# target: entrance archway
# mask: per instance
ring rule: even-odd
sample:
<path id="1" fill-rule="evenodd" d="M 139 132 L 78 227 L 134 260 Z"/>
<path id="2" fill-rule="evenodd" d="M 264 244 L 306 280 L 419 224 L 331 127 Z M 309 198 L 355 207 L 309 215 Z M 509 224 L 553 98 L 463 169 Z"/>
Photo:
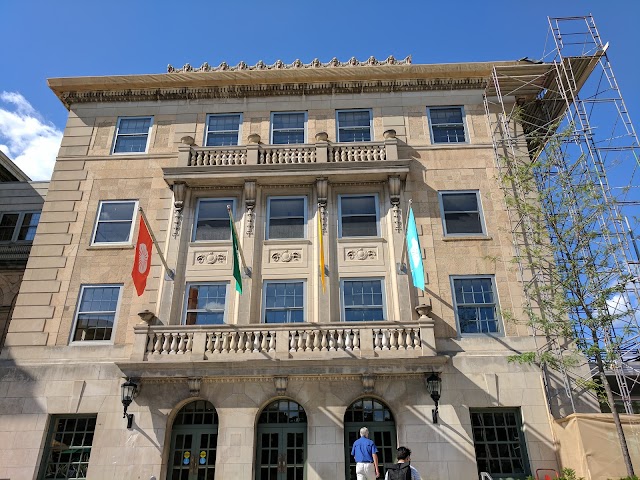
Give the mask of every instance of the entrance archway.
<path id="1" fill-rule="evenodd" d="M 198 400 L 187 404 L 179 411 L 172 426 L 171 445 L 171 453 L 169 459 L 168 480 L 214 480 L 218 431 L 218 418 L 215 408 L 209 401 Z"/>
<path id="2" fill-rule="evenodd" d="M 257 427 L 256 458 L 256 480 L 303 480 L 305 472 L 307 417 L 303 407 L 294 401 L 286 399 L 281 399 L 273 402 L 264 408 L 260 414 Z"/>
<path id="3" fill-rule="evenodd" d="M 359 437 L 359 431 L 362 426 L 367 427 L 369 431 L 369 438 L 373 440 L 378 450 L 378 454 L 380 478 L 384 478 L 385 474 L 384 466 L 395 462 L 394 453 L 396 449 L 397 436 L 394 418 L 389 408 L 382 402 L 373 398 L 362 398 L 354 402 L 346 411 L 344 419 L 345 445 L 345 463 L 346 469 L 345 476 L 346 480 L 356 480 L 355 467 L 355 461 L 351 454 L 352 445 Z"/>

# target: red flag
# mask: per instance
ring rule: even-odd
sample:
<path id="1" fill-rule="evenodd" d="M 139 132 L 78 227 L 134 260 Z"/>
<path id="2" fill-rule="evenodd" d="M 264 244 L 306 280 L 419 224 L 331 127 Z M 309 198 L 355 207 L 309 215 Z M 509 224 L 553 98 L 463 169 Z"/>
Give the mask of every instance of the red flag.
<path id="1" fill-rule="evenodd" d="M 144 292 L 151 264 L 152 240 L 142 215 L 140 215 L 140 222 L 134 262 L 132 273 L 133 282 L 135 286 L 138 296 L 141 296 Z"/>

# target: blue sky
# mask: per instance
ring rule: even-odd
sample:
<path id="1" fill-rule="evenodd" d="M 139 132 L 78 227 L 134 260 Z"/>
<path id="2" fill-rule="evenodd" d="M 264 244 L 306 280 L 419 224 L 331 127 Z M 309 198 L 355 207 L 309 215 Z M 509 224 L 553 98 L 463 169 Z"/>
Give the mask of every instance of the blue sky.
<path id="1" fill-rule="evenodd" d="M 372 55 L 381 60 L 392 54 L 399 59 L 411 54 L 415 63 L 440 63 L 474 61 L 511 60 L 527 56 L 534 59 L 542 57 L 548 32 L 547 16 L 575 16 L 593 14 L 603 39 L 611 44 L 609 56 L 636 129 L 640 128 L 640 93 L 636 84 L 639 76 L 637 23 L 640 18 L 640 0 L 565 0 L 461 1 L 407 0 L 403 2 L 381 1 L 250 1 L 222 2 L 214 0 L 181 2 L 118 0 L 103 1 L 0 0 L 2 27 L 0 89 L 0 147 L 34 178 L 47 178 L 68 113 L 46 85 L 46 78 L 53 77 L 155 73 L 165 72 L 168 63 L 178 67 L 188 62 L 196 67 L 206 61 L 213 66 L 225 61 L 233 66 L 241 60 L 254 65 L 259 59 L 271 64 L 279 58 L 288 63 L 298 58 L 307 63 L 316 57 L 325 62 L 335 56 L 344 62 L 352 56 L 364 60 Z"/>

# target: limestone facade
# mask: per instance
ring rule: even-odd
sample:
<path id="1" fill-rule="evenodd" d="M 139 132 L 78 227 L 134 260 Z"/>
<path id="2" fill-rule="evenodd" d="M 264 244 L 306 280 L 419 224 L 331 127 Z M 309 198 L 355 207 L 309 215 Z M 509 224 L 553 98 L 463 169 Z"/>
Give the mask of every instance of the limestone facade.
<path id="1" fill-rule="evenodd" d="M 176 72 L 160 75 L 49 80 L 52 88 L 69 109 L 69 118 L 0 363 L 0 479 L 45 478 L 56 439 L 53 433 L 60 418 L 95 418 L 86 478 L 173 478 L 175 463 L 186 459 L 192 476 L 197 474 L 196 458 L 175 456 L 177 412 L 197 399 L 209 401 L 216 410 L 215 471 L 215 479 L 304 478 L 308 480 L 349 478 L 347 411 L 360 399 L 374 400 L 391 412 L 390 445 L 406 445 L 413 450 L 412 463 L 428 479 L 469 479 L 478 477 L 478 434 L 474 435 L 473 419 L 484 413 L 507 412 L 517 417 L 520 454 L 522 474 L 558 466 L 542 379 L 537 369 L 507 362 L 513 352 L 534 350 L 544 342 L 529 333 L 522 314 L 523 290 L 512 262 L 513 250 L 504 201 L 498 185 L 481 86 L 493 64 L 446 65 L 372 65 L 256 71 Z M 101 209 L 109 201 L 126 201 L 142 208 L 174 278 L 168 277 L 155 248 L 145 292 L 138 298 L 131 277 L 140 213 L 128 219 L 133 229 L 125 242 L 96 242 Z M 301 473 L 287 473 L 285 460 L 273 464 L 273 477 L 265 473 L 261 435 L 270 431 L 261 419 L 264 409 L 278 399 L 290 399 L 304 409 Z M 197 240 L 198 206 L 206 199 L 229 201 L 249 274 L 244 276 L 241 295 L 234 290 L 232 240 Z M 494 333 L 465 333 L 458 316 L 454 287 L 456 279 L 490 278 L 498 328 Z M 85 289 L 111 287 L 118 296 L 109 334 L 93 341 L 79 335 Z M 442 193 L 476 192 L 482 232 L 468 235 L 445 235 Z M 264 323 L 268 283 L 288 281 L 302 286 L 302 323 Z M 383 320 L 345 322 L 345 283 L 362 280 L 381 285 Z M 190 285 L 224 285 L 223 325 L 188 324 Z M 409 199 L 415 214 L 426 277 L 424 292 L 413 287 L 401 260 Z M 269 238 L 272 199 L 303 198 L 303 233 L 292 238 Z M 377 234 L 357 237 L 343 234 L 343 197 L 373 198 Z M 205 147 L 208 117 L 217 114 L 241 114 L 237 146 Z M 429 111 L 451 106 L 462 113 L 465 142 L 436 142 Z M 274 112 L 304 112 L 304 144 L 271 145 Z M 113 153 L 121 119 L 151 119 L 143 153 Z M 370 111 L 371 137 L 367 141 L 338 142 L 338 111 Z M 134 414 L 133 429 L 126 429 L 119 389 L 125 378 L 133 378 L 140 388 L 128 411 Z M 432 421 L 433 402 L 424 379 L 435 371 L 443 381 L 438 423 Z M 318 244 L 323 230 L 326 288 L 322 288 Z M 417 314 L 413 308 L 423 303 L 432 307 L 429 317 Z M 363 421 L 373 432 L 377 421 Z"/>

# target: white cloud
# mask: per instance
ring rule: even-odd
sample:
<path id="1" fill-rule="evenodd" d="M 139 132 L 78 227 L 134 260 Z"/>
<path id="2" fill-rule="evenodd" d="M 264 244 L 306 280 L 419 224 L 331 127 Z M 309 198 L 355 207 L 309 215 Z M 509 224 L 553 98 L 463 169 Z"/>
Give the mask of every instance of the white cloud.
<path id="1" fill-rule="evenodd" d="M 62 137 L 62 132 L 54 125 L 44 119 L 20 93 L 2 91 L 0 95 L 0 149 L 10 157 L 28 176 L 35 180 L 46 180 L 50 178 Z"/>

